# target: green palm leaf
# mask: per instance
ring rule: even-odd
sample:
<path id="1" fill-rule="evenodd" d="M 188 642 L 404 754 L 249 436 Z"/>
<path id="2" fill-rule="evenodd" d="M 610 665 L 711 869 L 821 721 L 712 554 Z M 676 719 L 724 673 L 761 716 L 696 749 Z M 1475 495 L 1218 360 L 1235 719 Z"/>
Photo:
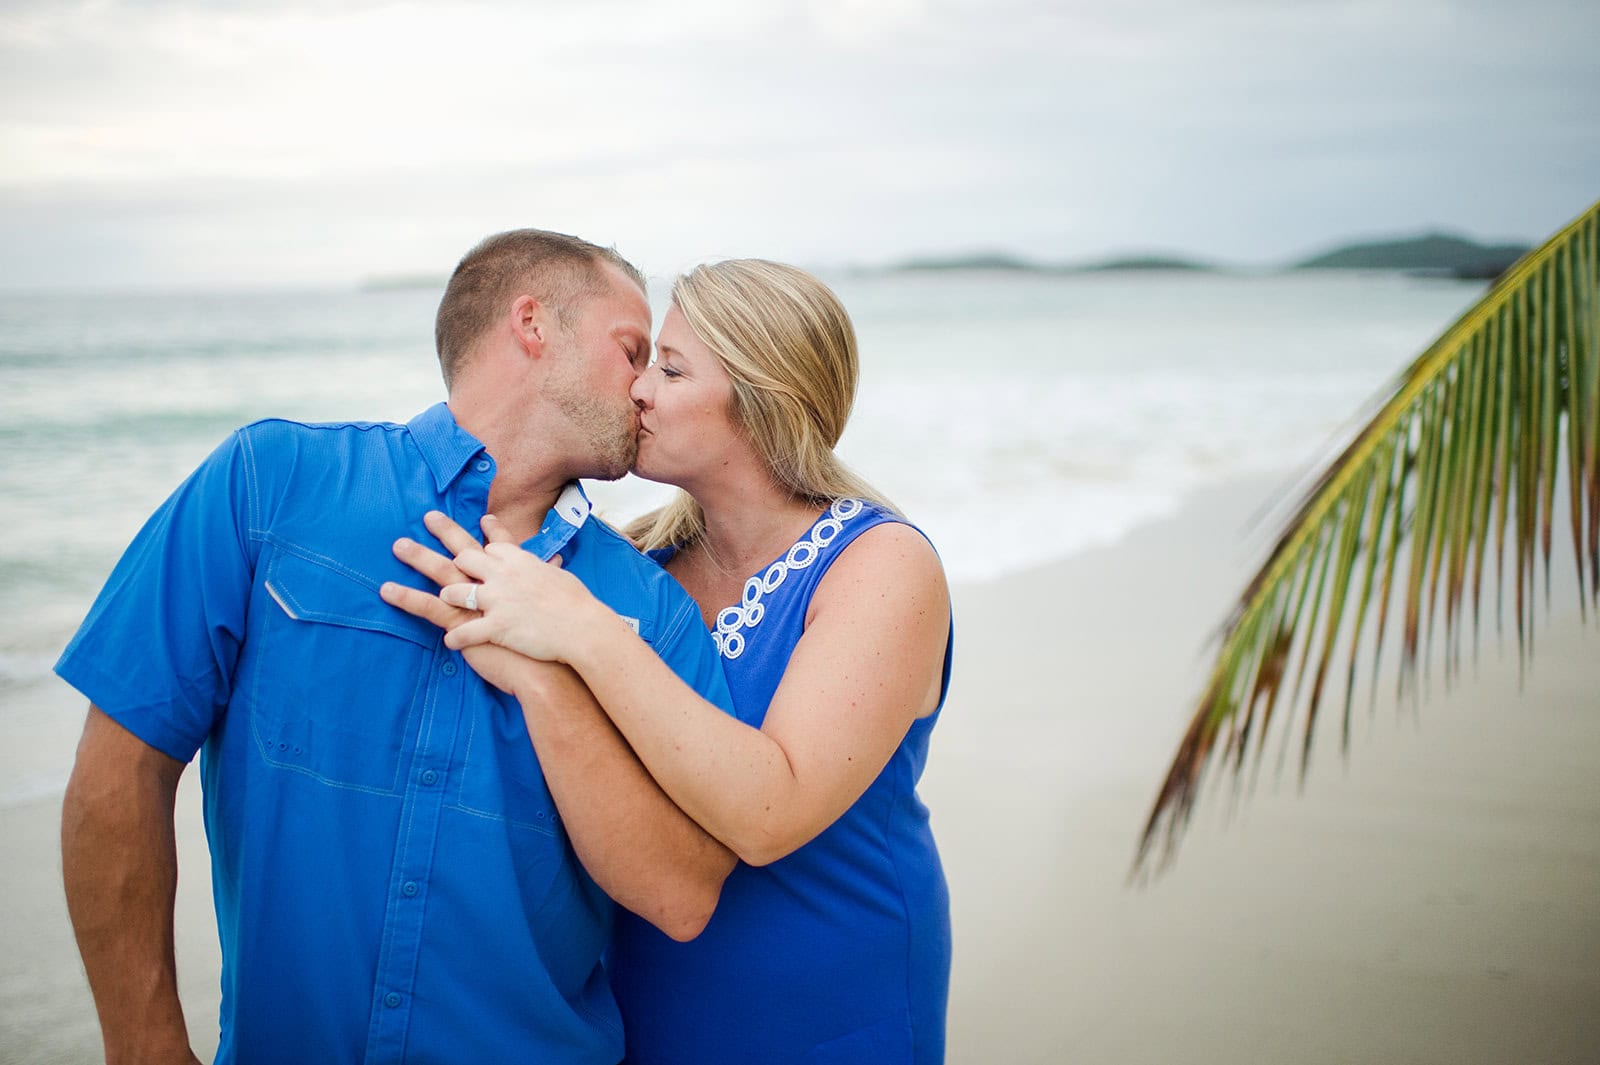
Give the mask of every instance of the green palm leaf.
<path id="1" fill-rule="evenodd" d="M 1429 653 L 1442 610 L 1446 681 L 1460 670 L 1464 618 L 1470 613 L 1476 648 L 1484 570 L 1490 554 L 1495 558 L 1496 618 L 1501 617 L 1508 527 L 1519 662 L 1532 655 L 1535 589 L 1541 557 L 1547 602 L 1556 494 L 1566 492 L 1581 601 L 1600 606 L 1600 206 L 1599 202 L 1514 266 L 1396 380 L 1366 425 L 1311 486 L 1224 626 L 1216 662 L 1145 827 L 1134 869 L 1144 868 L 1159 838 L 1166 860 L 1174 854 L 1207 771 L 1220 753 L 1236 777 L 1252 749 L 1259 760 L 1287 679 L 1295 677 L 1285 716 L 1301 718 L 1300 772 L 1306 771 L 1329 670 L 1345 654 L 1344 735 L 1346 746 L 1359 656 L 1369 648 L 1374 682 L 1397 582 L 1405 592 L 1400 620 L 1400 690 L 1416 692 L 1421 654 Z"/>

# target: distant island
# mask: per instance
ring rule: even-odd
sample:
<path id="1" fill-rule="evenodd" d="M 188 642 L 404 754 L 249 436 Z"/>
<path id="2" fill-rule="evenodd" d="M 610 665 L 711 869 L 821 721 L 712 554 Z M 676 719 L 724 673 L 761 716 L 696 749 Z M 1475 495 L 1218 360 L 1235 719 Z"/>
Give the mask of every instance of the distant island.
<path id="1" fill-rule="evenodd" d="M 1436 274 L 1461 278 L 1490 279 L 1497 277 L 1530 250 L 1530 246 L 1517 244 L 1483 245 L 1468 239 L 1447 234 L 1431 233 L 1413 238 L 1376 241 L 1343 246 L 1293 264 L 1293 269 L 1343 269 L 1384 270 Z"/>
<path id="2" fill-rule="evenodd" d="M 970 271 L 1048 273 L 1074 273 L 1128 271 L 1202 271 L 1216 269 L 1213 265 L 1178 257 L 1151 255 L 1122 257 L 1083 264 L 1045 264 L 1000 252 L 980 252 L 961 255 L 914 257 L 886 267 L 886 272 L 937 272 Z"/>
<path id="3" fill-rule="evenodd" d="M 1074 268 L 1079 272 L 1154 271 L 1212 271 L 1218 268 L 1215 265 L 1195 260 L 1163 256 L 1133 256 L 1112 259 L 1081 266 Z"/>
<path id="4" fill-rule="evenodd" d="M 943 257 L 920 257 L 908 259 L 887 267 L 889 272 L 992 271 L 1054 272 L 1058 270 L 1044 265 L 1001 253 L 972 253 Z"/>
<path id="5" fill-rule="evenodd" d="M 1493 279 L 1505 271 L 1532 246 L 1520 244 L 1484 245 L 1463 237 L 1430 232 L 1421 236 L 1349 243 L 1278 268 L 1285 270 L 1370 270 L 1465 279 Z M 909 258 L 869 273 L 944 272 L 962 271 L 1063 274 L 1129 271 L 1219 271 L 1231 269 L 1224 265 L 1171 255 L 1142 255 L 1118 257 L 1090 263 L 1043 263 L 996 250 L 970 253 Z"/>
<path id="6" fill-rule="evenodd" d="M 1388 271 L 1424 277 L 1493 280 L 1532 248 L 1524 244 L 1481 244 L 1467 238 L 1443 233 L 1427 233 L 1417 236 L 1352 242 L 1266 271 L 1353 270 Z M 1193 273 L 1243 271 L 1259 275 L 1260 266 L 1238 267 L 1173 254 L 1155 253 L 1133 254 L 1086 262 L 1042 262 L 997 249 L 962 253 L 920 255 L 882 266 L 847 267 L 851 273 L 870 275 L 909 273 L 972 272 L 1053 275 L 1112 273 Z M 430 274 L 373 275 L 360 282 L 360 290 L 371 292 L 417 289 L 442 291 L 449 278 Z"/>

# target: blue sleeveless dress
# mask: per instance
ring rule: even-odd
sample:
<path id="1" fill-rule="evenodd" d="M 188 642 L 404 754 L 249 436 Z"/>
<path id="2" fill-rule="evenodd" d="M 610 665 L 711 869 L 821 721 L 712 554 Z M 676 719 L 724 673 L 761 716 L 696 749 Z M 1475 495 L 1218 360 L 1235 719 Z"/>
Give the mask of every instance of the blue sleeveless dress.
<path id="1" fill-rule="evenodd" d="M 951 943 L 947 887 L 924 806 L 915 793 L 938 710 L 914 723 L 880 775 L 838 821 L 793 854 L 762 868 L 738 864 L 724 885 L 718 908 L 705 931 L 691 943 L 675 943 L 644 921 L 620 910 L 608 967 L 624 1021 L 629 1065 L 785 1065 L 934 1065 L 943 1061 Z M 714 634 L 739 717 L 759 727 L 802 631 L 809 602 L 824 573 L 847 545 L 874 525 L 901 520 L 872 504 L 847 498 L 834 503 L 787 554 L 745 584 L 741 602 L 720 612 Z M 947 644 L 940 704 L 949 681 L 950 651 Z"/>

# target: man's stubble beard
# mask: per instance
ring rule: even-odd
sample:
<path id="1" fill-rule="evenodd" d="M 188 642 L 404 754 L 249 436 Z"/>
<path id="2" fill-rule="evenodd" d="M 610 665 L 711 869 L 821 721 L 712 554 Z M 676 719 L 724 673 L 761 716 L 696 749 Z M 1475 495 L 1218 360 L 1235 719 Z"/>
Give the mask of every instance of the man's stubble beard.
<path id="1" fill-rule="evenodd" d="M 637 421 L 631 400 L 623 410 L 579 388 L 560 387 L 551 395 L 557 407 L 580 432 L 594 472 L 586 475 L 599 480 L 615 480 L 626 474 L 633 466 L 637 453 Z"/>

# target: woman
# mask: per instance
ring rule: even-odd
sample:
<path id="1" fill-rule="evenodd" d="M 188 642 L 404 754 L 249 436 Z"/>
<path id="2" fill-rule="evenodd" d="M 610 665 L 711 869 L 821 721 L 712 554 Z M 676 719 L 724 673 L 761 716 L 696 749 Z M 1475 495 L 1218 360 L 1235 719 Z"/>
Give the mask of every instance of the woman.
<path id="1" fill-rule="evenodd" d="M 950 949 L 946 887 L 924 808 L 914 791 L 948 682 L 950 613 L 944 573 L 931 544 L 833 456 L 854 396 L 858 365 L 853 327 L 831 290 L 801 270 L 765 261 L 740 259 L 701 267 L 678 280 L 658 338 L 656 360 L 632 388 L 641 419 L 636 473 L 683 489 L 674 502 L 628 529 L 693 595 L 714 635 L 741 720 L 726 715 L 678 680 L 630 629 L 571 576 L 506 542 L 460 552 L 456 565 L 479 584 L 448 584 L 440 598 L 483 612 L 446 636 L 453 649 L 490 641 L 535 658 L 566 663 L 579 674 L 662 788 L 684 811 L 743 860 L 728 879 L 709 927 L 691 943 L 675 943 L 642 920 L 622 915 L 608 966 L 626 1023 L 630 1062 L 941 1062 Z M 491 517 L 484 524 L 490 541 L 504 541 Z"/>

